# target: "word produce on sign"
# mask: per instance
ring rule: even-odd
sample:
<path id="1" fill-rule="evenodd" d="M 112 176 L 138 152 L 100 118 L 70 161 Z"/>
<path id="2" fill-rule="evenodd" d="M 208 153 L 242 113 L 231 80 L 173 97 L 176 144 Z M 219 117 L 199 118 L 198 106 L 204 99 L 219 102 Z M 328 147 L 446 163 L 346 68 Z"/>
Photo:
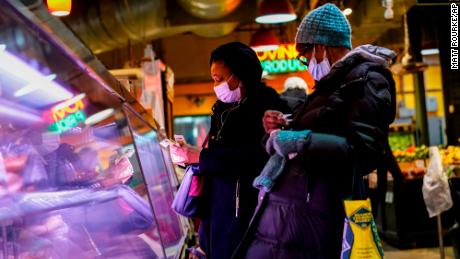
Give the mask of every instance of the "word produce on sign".
<path id="1" fill-rule="evenodd" d="M 53 122 L 48 129 L 49 131 L 54 132 L 61 133 L 75 127 L 79 124 L 85 122 L 86 116 L 84 110 L 85 106 L 84 101 L 85 94 L 81 94 L 57 105 L 50 109 L 47 113 L 47 117 L 51 117 L 51 121 Z"/>
<path id="2" fill-rule="evenodd" d="M 308 69 L 305 65 L 300 62 L 297 58 L 298 53 L 296 49 L 295 44 L 281 44 L 278 49 L 274 50 L 261 52 L 257 52 L 258 57 L 261 63 L 263 70 L 269 73 L 286 73 L 291 72 L 304 71 Z"/>

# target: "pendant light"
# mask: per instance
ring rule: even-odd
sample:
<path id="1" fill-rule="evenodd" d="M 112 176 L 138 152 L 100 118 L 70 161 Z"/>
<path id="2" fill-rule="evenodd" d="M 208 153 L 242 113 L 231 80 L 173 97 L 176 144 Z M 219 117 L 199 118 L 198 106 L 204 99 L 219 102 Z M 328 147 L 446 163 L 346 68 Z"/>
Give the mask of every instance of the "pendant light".
<path id="1" fill-rule="evenodd" d="M 268 24 L 284 23 L 288 22 L 293 21 L 297 18 L 297 16 L 291 3 L 287 0 L 262 0 L 258 7 L 258 11 L 257 16 L 255 20 L 257 23 Z"/>
<path id="2" fill-rule="evenodd" d="M 259 52 L 269 51 L 278 49 L 280 42 L 278 38 L 274 33 L 273 30 L 261 27 L 251 36 L 250 42 L 250 46 L 254 51 Z"/>
<path id="3" fill-rule="evenodd" d="M 72 1 L 70 0 L 47 0 L 47 3 L 48 9 L 51 14 L 55 16 L 65 16 L 69 15 L 71 11 Z"/>

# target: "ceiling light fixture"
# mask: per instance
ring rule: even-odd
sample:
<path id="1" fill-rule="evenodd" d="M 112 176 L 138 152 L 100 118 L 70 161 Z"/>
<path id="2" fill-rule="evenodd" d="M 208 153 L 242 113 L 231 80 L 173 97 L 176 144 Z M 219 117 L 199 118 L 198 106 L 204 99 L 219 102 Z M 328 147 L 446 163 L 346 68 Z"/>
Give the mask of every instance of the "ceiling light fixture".
<path id="1" fill-rule="evenodd" d="M 86 125 L 93 125 L 98 123 L 108 118 L 114 114 L 115 110 L 113 108 L 110 108 L 103 110 L 96 113 L 87 118 L 85 122 Z"/>
<path id="2" fill-rule="evenodd" d="M 60 16 L 65 16 L 69 15 L 71 11 L 72 1 L 70 0 L 47 0 L 48 9 L 49 11 L 52 15 L 62 17 Z"/>
<path id="3" fill-rule="evenodd" d="M 19 103 L 9 101 L 5 99 L 0 99 L 0 117 L 2 118 L 2 122 L 4 121 L 20 123 L 22 122 L 31 123 L 42 123 L 43 121 L 42 117 L 35 110 L 25 106 L 18 104 Z"/>
<path id="4" fill-rule="evenodd" d="M 431 48 L 433 49 L 425 49 L 421 50 L 421 54 L 425 56 L 430 55 L 435 55 L 439 54 L 439 49 L 435 48 Z"/>
<path id="5" fill-rule="evenodd" d="M 385 19 L 389 20 L 394 18 L 393 4 L 393 0 L 382 0 L 382 4 L 384 8 L 385 6 L 384 17 Z"/>
<path id="6" fill-rule="evenodd" d="M 56 78 L 56 74 L 51 74 L 49 75 L 44 77 L 44 81 L 43 79 L 42 82 L 32 82 L 15 92 L 14 95 L 16 97 L 20 97 L 31 93 L 34 91 L 45 88 L 48 84 Z"/>
<path id="7" fill-rule="evenodd" d="M 260 28 L 252 35 L 250 41 L 250 45 L 253 50 L 257 52 L 269 51 L 278 49 L 280 42 L 272 30 L 265 28 Z"/>
<path id="8" fill-rule="evenodd" d="M 343 10 L 342 13 L 346 16 L 348 16 L 352 14 L 352 9 L 351 8 L 347 8 Z"/>
<path id="9" fill-rule="evenodd" d="M 15 95 L 16 97 L 23 96 L 35 90 L 40 90 L 46 93 L 46 98 L 40 101 L 48 101 L 53 103 L 72 98 L 73 94 L 60 85 L 53 81 L 56 75 L 52 74 L 47 76 L 43 75 L 28 64 L 8 51 L 0 51 L 0 74 L 4 71 L 17 78 L 27 81 L 26 89 L 22 90 L 23 86 Z"/>
<path id="10" fill-rule="evenodd" d="M 86 96 L 85 92 L 63 102 L 53 107 L 53 110 L 59 110 L 74 104 L 86 97 Z"/>
<path id="11" fill-rule="evenodd" d="M 257 23 L 268 24 L 284 23 L 288 22 L 293 21 L 297 18 L 297 16 L 291 3 L 287 0 L 263 0 L 258 7 L 258 11 L 257 16 L 255 20 Z"/>

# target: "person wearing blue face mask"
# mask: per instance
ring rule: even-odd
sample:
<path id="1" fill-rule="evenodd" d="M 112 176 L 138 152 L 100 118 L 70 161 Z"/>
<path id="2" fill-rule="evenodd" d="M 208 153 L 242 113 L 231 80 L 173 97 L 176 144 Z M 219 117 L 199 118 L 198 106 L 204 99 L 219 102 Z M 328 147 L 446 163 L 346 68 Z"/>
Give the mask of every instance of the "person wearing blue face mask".
<path id="1" fill-rule="evenodd" d="M 299 53 L 298 59 L 307 67 L 316 81 L 314 92 L 309 95 L 304 105 L 293 114 L 291 123 L 282 117 L 281 111 L 266 111 L 263 122 L 267 134 L 266 151 L 272 156 L 254 183 L 255 187 L 260 189 L 259 202 L 245 237 L 233 257 L 238 258 L 340 258 L 341 254 L 344 219 L 344 211 L 343 200 L 349 198 L 352 193 L 354 179 L 360 179 L 384 163 L 388 156 L 388 125 L 394 120 L 396 109 L 395 83 L 388 68 L 395 53 L 388 49 L 370 45 L 365 45 L 352 49 L 351 44 L 351 28 L 346 18 L 335 5 L 328 3 L 313 10 L 303 18 L 296 35 L 296 48 Z M 269 161 L 282 161 L 282 165 L 271 163 Z"/>
<path id="2" fill-rule="evenodd" d="M 321 79 L 330 72 L 331 68 L 331 66 L 327 57 L 326 52 L 327 51 L 323 51 L 323 57 L 321 58 L 319 64 L 316 58 L 316 49 L 317 48 L 313 47 L 311 58 L 311 59 L 308 65 L 308 69 L 311 74 L 316 81 L 322 80 Z"/>
<path id="3" fill-rule="evenodd" d="M 185 163 L 199 163 L 199 168 L 204 177 L 202 212 L 200 216 L 201 222 L 199 231 L 200 247 L 206 254 L 206 258 L 225 259 L 230 257 L 245 232 L 257 203 L 257 190 L 252 187 L 252 182 L 261 171 L 268 158 L 261 143 L 265 133 L 262 122 L 265 111 L 272 109 L 276 109 L 290 114 L 288 106 L 281 99 L 275 90 L 267 86 L 261 81 L 262 73 L 261 64 L 256 54 L 251 48 L 240 42 L 231 42 L 218 47 L 211 53 L 210 64 L 210 73 L 213 80 L 213 89 L 218 99 L 212 108 L 211 125 L 208 137 L 209 141 L 207 147 L 200 150 L 183 145 L 182 147 L 172 146 L 171 150 L 175 155 L 186 154 Z"/>

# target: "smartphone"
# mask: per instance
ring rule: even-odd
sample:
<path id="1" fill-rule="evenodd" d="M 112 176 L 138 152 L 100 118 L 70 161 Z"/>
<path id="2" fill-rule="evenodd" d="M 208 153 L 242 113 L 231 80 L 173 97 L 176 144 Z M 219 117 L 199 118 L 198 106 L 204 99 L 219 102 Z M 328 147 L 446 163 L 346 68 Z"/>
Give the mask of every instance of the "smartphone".
<path id="1" fill-rule="evenodd" d="M 282 116 L 288 123 L 292 122 L 293 118 L 292 120 L 292 114 L 283 114 Z"/>

